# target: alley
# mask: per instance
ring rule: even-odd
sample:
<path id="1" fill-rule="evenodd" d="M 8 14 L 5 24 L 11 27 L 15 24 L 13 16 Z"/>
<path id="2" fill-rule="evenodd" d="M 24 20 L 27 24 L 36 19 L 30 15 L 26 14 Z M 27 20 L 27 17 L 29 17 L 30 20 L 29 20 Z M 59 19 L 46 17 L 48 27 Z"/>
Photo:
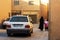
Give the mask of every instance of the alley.
<path id="1" fill-rule="evenodd" d="M 43 30 L 45 31 L 40 31 L 38 28 L 38 24 L 34 24 L 34 28 L 33 31 L 34 31 L 32 35 L 30 36 L 32 37 L 24 36 L 23 37 L 19 35 L 19 38 L 18 36 L 16 37 L 17 36 L 9 37 L 7 36 L 6 31 L 7 30 L 0 29 L 0 39 L 3 40 L 48 40 L 48 31 Z"/>

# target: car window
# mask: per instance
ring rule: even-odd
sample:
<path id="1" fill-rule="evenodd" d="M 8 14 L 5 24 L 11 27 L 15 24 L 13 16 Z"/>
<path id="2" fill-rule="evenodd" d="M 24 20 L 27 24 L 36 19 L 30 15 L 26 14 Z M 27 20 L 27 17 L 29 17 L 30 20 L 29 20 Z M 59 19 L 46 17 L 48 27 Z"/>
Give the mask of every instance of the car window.
<path id="1" fill-rule="evenodd" d="M 12 17 L 10 21 L 11 22 L 28 22 L 28 21 L 27 17 Z"/>

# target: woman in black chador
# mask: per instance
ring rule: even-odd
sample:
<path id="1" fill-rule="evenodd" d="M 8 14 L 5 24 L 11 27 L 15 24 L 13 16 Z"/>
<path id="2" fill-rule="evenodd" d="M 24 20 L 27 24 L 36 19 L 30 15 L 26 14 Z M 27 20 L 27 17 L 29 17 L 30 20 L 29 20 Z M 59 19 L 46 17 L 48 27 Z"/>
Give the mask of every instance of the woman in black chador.
<path id="1" fill-rule="evenodd" d="M 39 27 L 39 28 L 42 32 L 43 30 L 44 18 L 42 16 L 39 21 L 40 22 Z"/>

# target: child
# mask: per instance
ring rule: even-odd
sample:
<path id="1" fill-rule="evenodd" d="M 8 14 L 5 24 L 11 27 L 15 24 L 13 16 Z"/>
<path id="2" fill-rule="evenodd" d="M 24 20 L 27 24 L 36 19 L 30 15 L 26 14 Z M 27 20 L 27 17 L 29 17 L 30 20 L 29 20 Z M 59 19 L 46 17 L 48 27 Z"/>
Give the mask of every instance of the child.
<path id="1" fill-rule="evenodd" d="M 45 30 L 48 30 L 48 22 L 45 18 L 44 24 L 45 26 Z"/>

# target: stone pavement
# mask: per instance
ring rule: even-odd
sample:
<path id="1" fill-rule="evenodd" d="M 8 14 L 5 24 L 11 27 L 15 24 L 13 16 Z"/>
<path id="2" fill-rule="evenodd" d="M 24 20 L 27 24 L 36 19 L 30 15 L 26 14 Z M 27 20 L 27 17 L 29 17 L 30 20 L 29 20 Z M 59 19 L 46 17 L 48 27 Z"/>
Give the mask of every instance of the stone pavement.
<path id="1" fill-rule="evenodd" d="M 31 36 L 32 37 L 27 37 L 29 36 L 25 37 L 27 36 L 22 37 L 18 35 L 19 37 L 14 36 L 12 37 L 8 37 L 6 33 L 6 30 L 0 29 L 0 39 L 3 40 L 48 40 L 48 31 L 43 30 L 45 31 L 40 31 L 38 28 L 38 24 L 34 24 L 33 33 Z"/>

